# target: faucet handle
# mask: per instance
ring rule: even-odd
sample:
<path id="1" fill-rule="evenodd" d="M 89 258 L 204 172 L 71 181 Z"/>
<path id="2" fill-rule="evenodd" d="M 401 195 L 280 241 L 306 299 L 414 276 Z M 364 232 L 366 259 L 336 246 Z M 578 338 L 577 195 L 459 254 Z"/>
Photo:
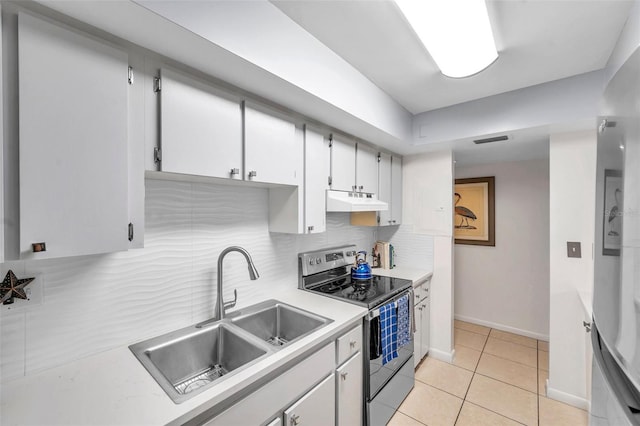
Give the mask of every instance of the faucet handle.
<path id="1" fill-rule="evenodd" d="M 234 289 L 234 297 L 233 301 L 228 302 L 224 302 L 223 300 L 223 306 L 226 311 L 227 308 L 231 308 L 235 307 L 237 300 L 237 289 Z"/>

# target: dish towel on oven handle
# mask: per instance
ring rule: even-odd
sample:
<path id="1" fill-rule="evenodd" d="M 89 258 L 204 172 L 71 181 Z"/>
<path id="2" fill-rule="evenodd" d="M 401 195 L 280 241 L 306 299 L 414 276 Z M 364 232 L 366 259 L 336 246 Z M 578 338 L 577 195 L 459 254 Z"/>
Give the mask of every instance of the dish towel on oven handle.
<path id="1" fill-rule="evenodd" d="M 398 328 L 397 320 L 395 302 L 388 303 L 380 308 L 380 323 L 382 352 L 382 366 L 398 357 L 397 348 L 398 343 L 397 340 L 397 326 Z"/>
<path id="2" fill-rule="evenodd" d="M 409 295 L 406 295 L 397 300 L 398 306 L 397 314 L 398 318 L 397 320 L 398 322 L 398 342 L 397 346 L 400 347 L 404 346 L 410 343 L 411 339 L 410 317 L 409 306 Z"/>

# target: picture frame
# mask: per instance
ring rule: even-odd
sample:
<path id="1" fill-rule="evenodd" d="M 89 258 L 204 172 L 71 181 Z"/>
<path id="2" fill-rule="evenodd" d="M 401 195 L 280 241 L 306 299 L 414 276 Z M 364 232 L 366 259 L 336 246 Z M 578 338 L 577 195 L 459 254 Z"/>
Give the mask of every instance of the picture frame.
<path id="1" fill-rule="evenodd" d="M 454 238 L 456 244 L 488 246 L 495 246 L 495 176 L 471 178 L 456 179 L 454 189 Z"/>
<path id="2" fill-rule="evenodd" d="M 603 214 L 603 223 L 602 227 L 603 237 L 602 254 L 609 256 L 620 256 L 620 252 L 622 233 L 623 189 L 622 173 L 621 170 L 611 169 L 605 169 L 604 173 Z"/>

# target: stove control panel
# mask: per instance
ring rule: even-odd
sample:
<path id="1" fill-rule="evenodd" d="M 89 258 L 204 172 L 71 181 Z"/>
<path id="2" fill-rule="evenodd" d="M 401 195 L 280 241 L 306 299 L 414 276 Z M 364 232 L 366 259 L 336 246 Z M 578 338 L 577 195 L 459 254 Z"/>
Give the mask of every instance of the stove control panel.
<path id="1" fill-rule="evenodd" d="M 307 276 L 326 271 L 342 266 L 351 265 L 355 263 L 355 258 L 357 251 L 354 245 L 337 247 L 299 254 L 299 276 Z"/>

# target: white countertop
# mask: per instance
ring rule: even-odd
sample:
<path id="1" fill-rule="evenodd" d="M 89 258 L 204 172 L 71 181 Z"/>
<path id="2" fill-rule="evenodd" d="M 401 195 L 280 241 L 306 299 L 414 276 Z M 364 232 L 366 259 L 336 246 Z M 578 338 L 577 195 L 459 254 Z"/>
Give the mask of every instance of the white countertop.
<path id="1" fill-rule="evenodd" d="M 397 267 L 392 269 L 373 268 L 372 271 L 373 275 L 385 276 L 410 280 L 414 282 L 414 284 L 424 281 L 430 278 L 433 274 L 431 270 L 416 268 Z"/>
<path id="2" fill-rule="evenodd" d="M 180 404 L 174 403 L 135 357 L 126 345 L 36 374 L 3 383 L 0 404 L 0 423 L 4 426 L 17 425 L 156 425 L 174 422 L 181 423 L 217 404 L 237 391 L 253 383 L 333 335 L 347 329 L 366 314 L 366 308 L 296 289 L 291 289 L 269 296 L 283 302 L 335 320 L 328 325 L 213 386 L 209 389 Z"/>

